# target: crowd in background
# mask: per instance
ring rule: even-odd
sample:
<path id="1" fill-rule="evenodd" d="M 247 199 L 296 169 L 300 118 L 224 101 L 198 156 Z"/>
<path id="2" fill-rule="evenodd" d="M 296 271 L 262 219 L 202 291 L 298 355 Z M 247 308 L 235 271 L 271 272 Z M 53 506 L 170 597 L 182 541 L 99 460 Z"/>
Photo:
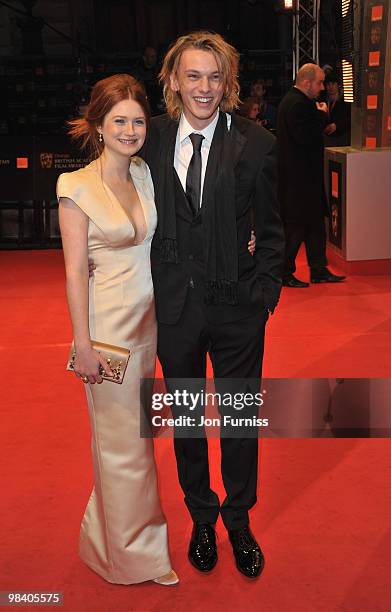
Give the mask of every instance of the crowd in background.
<path id="1" fill-rule="evenodd" d="M 350 146 L 350 104 L 345 102 L 343 98 L 343 91 L 340 77 L 332 66 L 328 65 L 323 67 L 326 76 L 325 81 L 325 90 L 321 93 L 320 100 L 327 103 L 330 121 L 325 130 L 324 134 L 325 146 Z M 255 122 L 274 133 L 276 129 L 278 104 L 274 104 L 269 100 L 267 80 L 260 76 L 242 87 L 240 107 L 236 110 L 238 114 Z M 157 50 L 150 46 L 146 46 L 134 71 L 134 76 L 143 83 L 146 89 L 151 109 L 152 115 L 157 115 L 165 112 L 165 108 L 162 91 L 158 81 L 159 67 L 159 60 Z"/>

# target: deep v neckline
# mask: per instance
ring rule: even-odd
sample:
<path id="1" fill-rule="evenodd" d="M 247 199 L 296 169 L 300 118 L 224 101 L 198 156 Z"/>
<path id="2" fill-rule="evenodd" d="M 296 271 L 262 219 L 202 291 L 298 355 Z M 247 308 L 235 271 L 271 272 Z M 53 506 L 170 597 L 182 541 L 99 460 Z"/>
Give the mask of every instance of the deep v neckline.
<path id="1" fill-rule="evenodd" d="M 145 234 L 141 239 L 134 243 L 135 246 L 142 244 L 146 240 L 148 236 L 148 230 L 147 217 L 145 208 L 143 198 L 141 193 L 137 187 L 135 179 L 133 176 L 129 166 L 129 174 L 139 202 L 143 217 L 144 221 L 145 230 Z M 97 167 L 97 174 L 99 175 L 105 190 L 109 193 L 110 199 L 114 199 L 117 203 L 119 207 L 127 219 L 134 232 L 134 237 L 136 237 L 137 233 L 136 229 L 132 220 L 126 209 L 121 202 L 112 189 L 103 178 Z M 96 160 L 98 167 L 99 162 Z"/>

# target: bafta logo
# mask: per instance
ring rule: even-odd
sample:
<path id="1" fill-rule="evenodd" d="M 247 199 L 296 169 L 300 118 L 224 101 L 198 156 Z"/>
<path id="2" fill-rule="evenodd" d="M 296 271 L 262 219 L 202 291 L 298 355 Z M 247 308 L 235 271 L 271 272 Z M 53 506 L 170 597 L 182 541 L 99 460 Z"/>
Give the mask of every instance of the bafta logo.
<path id="1" fill-rule="evenodd" d="M 47 169 L 52 168 L 53 162 L 53 153 L 41 153 L 40 156 L 41 167 L 45 169 Z"/>

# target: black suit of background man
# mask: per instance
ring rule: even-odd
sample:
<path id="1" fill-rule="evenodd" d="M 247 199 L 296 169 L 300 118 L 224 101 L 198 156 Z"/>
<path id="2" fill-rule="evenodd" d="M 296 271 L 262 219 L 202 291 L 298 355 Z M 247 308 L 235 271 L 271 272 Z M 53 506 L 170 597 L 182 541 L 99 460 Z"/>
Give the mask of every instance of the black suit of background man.
<path id="1" fill-rule="evenodd" d="M 307 257 L 311 272 L 315 273 L 325 268 L 327 264 L 326 253 L 326 241 L 324 217 L 329 215 L 324 186 L 324 172 L 323 168 L 324 150 L 323 131 L 329 120 L 326 112 L 318 109 L 315 100 L 310 98 L 298 88 L 292 86 L 279 105 L 277 134 L 278 142 L 278 193 L 286 239 L 286 256 L 283 276 L 287 278 L 295 272 L 295 261 L 301 242 L 305 242 Z"/>

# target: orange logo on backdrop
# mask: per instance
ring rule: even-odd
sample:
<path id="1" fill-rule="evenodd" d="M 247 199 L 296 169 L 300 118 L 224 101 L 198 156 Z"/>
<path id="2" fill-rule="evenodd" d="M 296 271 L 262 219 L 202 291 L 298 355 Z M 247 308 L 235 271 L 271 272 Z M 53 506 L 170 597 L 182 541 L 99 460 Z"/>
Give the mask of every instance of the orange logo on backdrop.
<path id="1" fill-rule="evenodd" d="M 369 52 L 368 65 L 371 66 L 379 66 L 380 64 L 380 52 L 378 51 L 371 51 L 373 52 Z"/>
<path id="2" fill-rule="evenodd" d="M 371 17 L 371 21 L 380 21 L 382 20 L 383 12 L 383 7 L 382 5 L 372 6 Z"/>
<path id="3" fill-rule="evenodd" d="M 377 109 L 378 96 L 376 95 L 368 95 L 367 98 L 367 109 L 373 110 Z"/>
<path id="4" fill-rule="evenodd" d="M 366 137 L 365 146 L 367 148 L 376 148 L 376 138 L 374 137 Z"/>
<path id="5" fill-rule="evenodd" d="M 334 171 L 333 170 L 331 174 L 332 184 L 332 195 L 333 197 L 338 198 L 338 173 Z"/>
<path id="6" fill-rule="evenodd" d="M 26 157 L 20 157 L 16 158 L 16 167 L 19 169 L 27 169 L 28 167 L 28 158 Z"/>

